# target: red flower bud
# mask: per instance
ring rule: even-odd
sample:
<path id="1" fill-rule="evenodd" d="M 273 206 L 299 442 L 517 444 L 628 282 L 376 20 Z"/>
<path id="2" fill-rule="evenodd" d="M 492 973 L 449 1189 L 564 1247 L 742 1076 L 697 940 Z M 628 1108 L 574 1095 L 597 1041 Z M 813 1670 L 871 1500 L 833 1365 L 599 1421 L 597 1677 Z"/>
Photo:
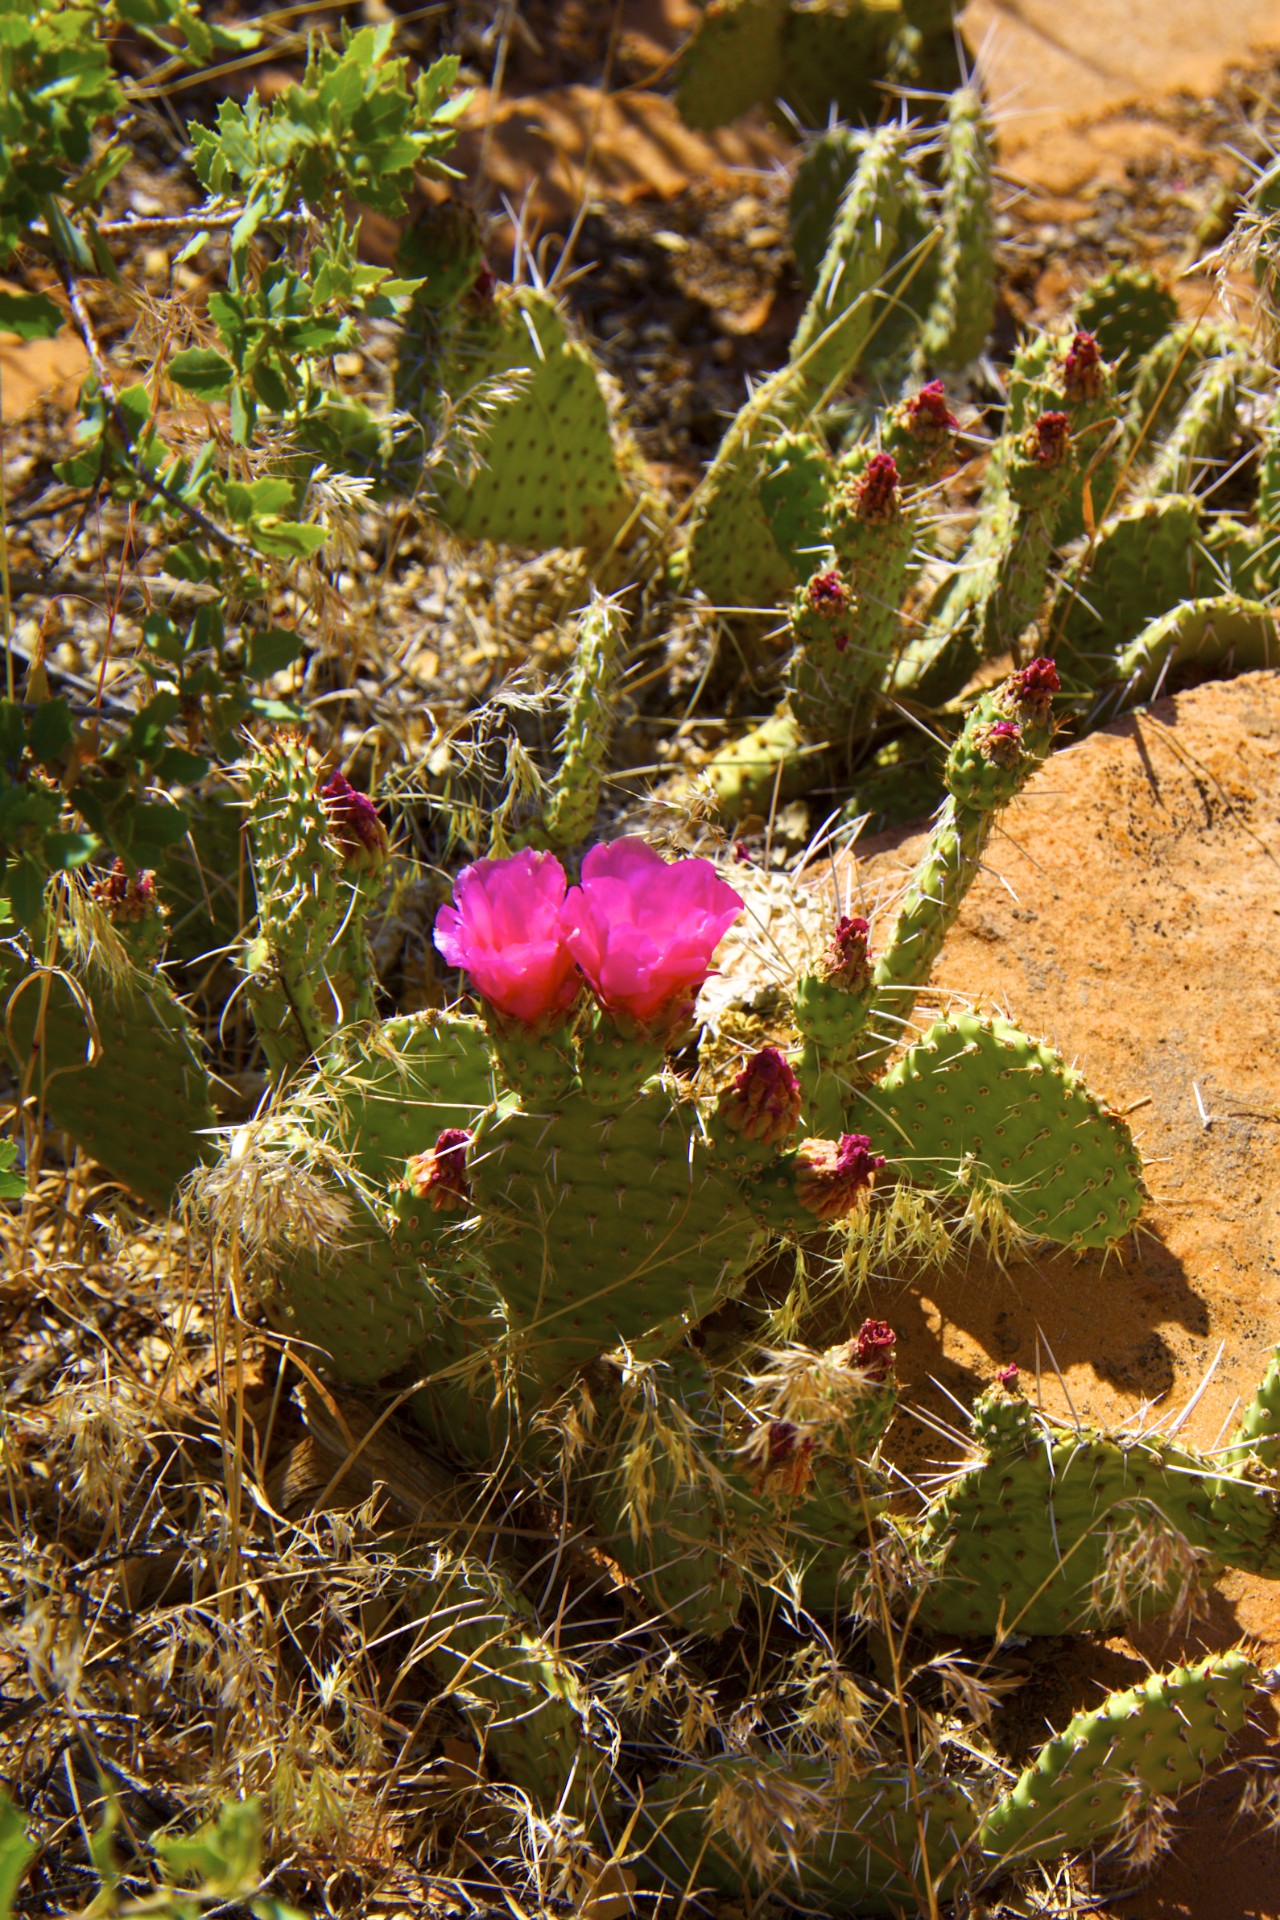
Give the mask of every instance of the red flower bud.
<path id="1" fill-rule="evenodd" d="M 1068 417 L 1064 412 L 1045 412 L 1038 417 L 1031 427 L 1028 439 L 1027 451 L 1030 458 L 1042 467 L 1054 467 L 1063 463 L 1067 456 L 1070 444 L 1070 433 Z"/>
<path id="2" fill-rule="evenodd" d="M 807 1139 L 797 1151 L 796 1193 L 801 1203 L 821 1220 L 827 1222 L 838 1220 L 856 1211 L 872 1188 L 876 1171 L 885 1164 L 884 1157 L 871 1153 L 869 1137 L 845 1133 L 838 1141 L 816 1138 Z"/>
<path id="3" fill-rule="evenodd" d="M 922 438 L 949 434 L 958 428 L 958 421 L 949 409 L 942 380 L 935 380 L 924 385 L 907 403 L 906 409 L 909 426 L 913 434 Z"/>
<path id="4" fill-rule="evenodd" d="M 854 484 L 857 518 L 866 523 L 881 524 L 893 521 L 898 515 L 900 504 L 898 467 L 889 453 L 878 453 L 872 457 L 862 475 Z"/>
<path id="5" fill-rule="evenodd" d="M 738 1075 L 731 1090 L 726 1090 L 719 1103 L 719 1114 L 728 1124 L 749 1139 L 768 1145 L 777 1145 L 789 1137 L 797 1124 L 803 1104 L 803 1097 L 798 1079 L 783 1054 L 775 1048 L 765 1047 L 752 1056 Z"/>
<path id="6" fill-rule="evenodd" d="M 406 1172 L 409 1185 L 417 1197 L 426 1199 L 435 1211 L 466 1208 L 470 1203 L 471 1191 L 465 1157 L 472 1137 L 467 1129 L 452 1127 L 440 1131 L 433 1148 L 408 1160 Z"/>
<path id="7" fill-rule="evenodd" d="M 854 1343 L 856 1364 L 875 1380 L 887 1380 L 893 1373 L 893 1354 L 897 1336 L 885 1321 L 869 1318 L 861 1326 Z"/>
<path id="8" fill-rule="evenodd" d="M 164 913 L 156 892 L 154 872 L 146 869 L 132 876 L 121 858 L 116 857 L 106 875 L 95 882 L 92 890 L 93 898 L 114 925 L 136 924 Z"/>
<path id="9" fill-rule="evenodd" d="M 330 834 L 348 864 L 360 871 L 376 872 L 383 864 L 388 846 L 388 834 L 371 799 L 353 787 L 339 768 L 319 790 Z"/>
<path id="10" fill-rule="evenodd" d="M 1070 346 L 1062 361 L 1063 384 L 1067 396 L 1074 401 L 1097 399 L 1102 390 L 1104 366 L 1096 337 L 1090 332 L 1082 330 L 1075 333 Z"/>
<path id="11" fill-rule="evenodd" d="M 861 916 L 840 916 L 831 943 L 824 955 L 820 968 L 821 975 L 827 981 L 855 991 L 867 985 L 872 971 L 869 950 L 869 923 Z"/>
<path id="12" fill-rule="evenodd" d="M 833 619 L 848 611 L 852 598 L 851 591 L 836 568 L 831 568 L 812 575 L 805 588 L 805 601 L 810 610 L 824 618 Z"/>
<path id="13" fill-rule="evenodd" d="M 978 731 L 976 743 L 983 758 L 992 764 L 1003 769 L 1010 769 L 1017 765 L 1022 753 L 1022 728 L 1017 722 L 1009 720 L 995 722 Z"/>
<path id="14" fill-rule="evenodd" d="M 1061 683 L 1053 658 L 1041 656 L 1013 674 L 1004 684 L 997 696 L 1001 705 L 1023 725 L 1043 726 L 1048 720 L 1051 711 L 1053 695 L 1061 691 Z"/>

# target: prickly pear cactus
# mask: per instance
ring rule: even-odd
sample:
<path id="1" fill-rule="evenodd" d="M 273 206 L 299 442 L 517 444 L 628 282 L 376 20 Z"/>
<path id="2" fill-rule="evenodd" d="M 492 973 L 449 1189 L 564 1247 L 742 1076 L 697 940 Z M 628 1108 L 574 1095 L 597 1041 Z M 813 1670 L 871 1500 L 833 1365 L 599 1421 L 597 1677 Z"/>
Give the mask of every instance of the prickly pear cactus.
<path id="1" fill-rule="evenodd" d="M 942 236 L 939 249 L 936 290 L 920 334 L 918 360 L 928 369 L 960 368 L 977 358 L 991 330 L 995 303 L 994 245 L 995 237 L 992 195 L 993 141 L 984 103 L 978 90 L 963 86 L 950 95 L 943 160 Z"/>
<path id="2" fill-rule="evenodd" d="M 1083 1081 L 1054 1051 L 1003 1021 L 962 1014 L 938 1022 L 886 1072 L 852 1114 L 853 1124 L 888 1123 L 903 1176 L 915 1184 L 971 1195 L 980 1190 L 999 1200 L 1018 1228 L 1079 1249 L 1111 1245 L 1135 1224 L 1144 1200 L 1141 1168 L 1127 1124 L 1098 1101 Z"/>
<path id="3" fill-rule="evenodd" d="M 558 772 L 544 804 L 542 836 L 549 845 L 564 848 L 580 845 L 587 837 L 600 803 L 603 773 L 613 733 L 620 675 L 620 650 L 626 622 L 625 612 L 617 603 L 599 598 L 579 621 L 575 636 L 574 661 L 567 692 L 567 707 Z"/>
<path id="4" fill-rule="evenodd" d="M 449 424 L 438 412 L 439 396 L 483 398 L 480 438 L 432 473 L 433 505 L 448 529 L 470 538 L 538 548 L 586 548 L 596 556 L 606 552 L 633 516 L 637 505 L 626 454 L 618 443 L 599 372 L 588 348 L 571 338 L 559 308 L 549 296 L 529 288 L 502 288 L 462 302 L 417 404 L 443 431 Z"/>
<path id="5" fill-rule="evenodd" d="M 1109 1632 L 1149 1616 L 1187 1608 L 1210 1577 L 1230 1565 L 1275 1578 L 1280 1572 L 1280 1503 L 1271 1480 L 1246 1460 L 1230 1465 L 1153 1436 L 1110 1435 L 1048 1421 L 1011 1389 L 996 1387 L 982 1397 L 974 1408 L 974 1432 L 982 1453 L 926 1511 L 915 1544 L 939 1569 L 920 1602 L 924 1622 L 935 1631 L 1005 1636 L 1100 1629 Z"/>
<path id="6" fill-rule="evenodd" d="M 374 1010 L 372 965 L 364 932 L 365 915 L 385 860 L 387 836 L 371 803 L 337 773 L 324 783 L 313 753 L 301 736 L 281 732 L 246 762 L 246 803 L 251 817 L 259 928 L 245 949 L 244 966 L 255 1023 L 270 1066 L 280 1074 L 305 1063 L 345 1021 L 371 1018 Z"/>
<path id="7" fill-rule="evenodd" d="M 1076 1715 L 1061 1735 L 1049 1741 L 1015 1785 L 985 1816 L 976 1835 L 993 1872 L 1005 1872 L 1010 1864 L 1057 1857 L 1061 1852 L 1110 1840 L 1135 1850 L 1146 1821 L 1166 1814 L 1169 1800 L 1199 1783 L 1210 1766 L 1222 1757 L 1231 1738 L 1243 1731 L 1249 1707 L 1264 1677 L 1244 1652 L 1234 1650 L 1164 1674 L 1153 1674 L 1141 1685 L 1112 1694 L 1098 1709 Z"/>
<path id="8" fill-rule="evenodd" d="M 163 1214 L 171 1207 L 183 1181 L 201 1162 L 215 1157 L 217 1117 L 202 1037 L 154 962 L 164 942 L 164 924 L 151 873 L 129 877 L 118 864 L 87 899 L 81 893 L 55 904 L 58 926 L 42 928 L 28 957 L 11 945 L 0 945 L 0 992 L 5 1004 L 4 1036 L 19 1080 L 19 1095 L 64 1130 L 113 1177 Z"/>

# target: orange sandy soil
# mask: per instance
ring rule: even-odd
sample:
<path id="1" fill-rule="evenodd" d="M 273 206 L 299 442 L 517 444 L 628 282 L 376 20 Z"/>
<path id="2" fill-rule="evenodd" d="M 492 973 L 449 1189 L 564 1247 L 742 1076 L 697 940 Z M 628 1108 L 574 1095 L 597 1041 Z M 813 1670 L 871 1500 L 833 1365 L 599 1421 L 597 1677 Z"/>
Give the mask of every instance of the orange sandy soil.
<path id="1" fill-rule="evenodd" d="M 1130 1117 L 1147 1164 L 1151 1199 L 1138 1232 L 1116 1258 L 1054 1256 L 998 1268 L 985 1261 L 871 1301 L 897 1328 L 906 1396 L 954 1423 L 957 1415 L 931 1377 L 965 1402 L 1011 1360 L 1033 1377 L 1039 1357 L 1044 1405 L 1100 1422 L 1124 1421 L 1145 1401 L 1171 1417 L 1218 1361 L 1184 1436 L 1212 1446 L 1253 1387 L 1280 1335 L 1280 1049 L 1277 1045 L 1277 985 L 1280 980 L 1280 672 L 1203 686 L 1157 705 L 1052 757 L 1011 811 L 939 963 L 932 985 L 1005 1009 L 1080 1065 L 1097 1091 Z M 1240 1788 L 1212 1783 L 1185 1820 L 1176 1850 L 1147 1885 L 1114 1907 L 1114 1920 L 1271 1920 L 1280 1913 L 1280 1842 L 1225 1825 Z M 1208 1615 L 1174 1641 L 1160 1627 L 1075 1654 L 1048 1676 L 1044 1710 L 1096 1699 L 1098 1683 L 1131 1684 L 1144 1660 L 1156 1666 L 1249 1636 L 1269 1664 L 1280 1665 L 1280 1585 L 1229 1574 L 1213 1597 Z M 923 837 L 901 833 L 866 843 L 841 879 L 855 910 L 870 911 L 894 890 Z"/>

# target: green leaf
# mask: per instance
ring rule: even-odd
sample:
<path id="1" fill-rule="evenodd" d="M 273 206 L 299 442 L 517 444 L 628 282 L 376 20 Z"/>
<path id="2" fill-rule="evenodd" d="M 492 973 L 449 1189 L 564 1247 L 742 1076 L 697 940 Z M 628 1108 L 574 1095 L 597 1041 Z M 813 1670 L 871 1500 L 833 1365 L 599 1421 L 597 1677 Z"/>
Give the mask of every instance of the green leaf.
<path id="1" fill-rule="evenodd" d="M 216 569 L 210 558 L 191 542 L 179 542 L 168 549 L 167 557 L 168 571 L 176 578 L 191 582 L 207 582 L 214 576 Z"/>
<path id="2" fill-rule="evenodd" d="M 246 710 L 261 719 L 278 725 L 295 725 L 301 723 L 303 716 L 301 711 L 295 704 L 268 697 L 254 696 L 246 702 Z"/>
<path id="3" fill-rule="evenodd" d="M 26 745 L 27 731 L 23 707 L 20 702 L 3 699 L 0 703 L 0 758 L 14 764 L 21 758 Z"/>
<path id="4" fill-rule="evenodd" d="M 37 928 L 41 920 L 44 894 L 47 876 L 45 868 L 30 857 L 25 856 L 13 862 L 8 872 L 7 891 L 16 918 L 21 925 L 29 931 Z"/>
<path id="5" fill-rule="evenodd" d="M 146 864 L 150 856 L 157 857 L 185 837 L 187 830 L 187 816 L 178 808 L 170 804 L 143 802 L 132 808 L 121 826 L 120 840 L 135 856 L 140 864 Z"/>
<path id="6" fill-rule="evenodd" d="M 134 440 L 147 429 L 151 415 L 151 397 L 145 384 L 138 383 L 122 390 L 118 395 L 118 404 Z"/>
<path id="7" fill-rule="evenodd" d="M 233 482 L 226 483 L 224 494 L 226 509 L 230 517 L 238 524 L 244 524 L 259 515 L 276 513 L 292 504 L 295 496 L 295 490 L 291 482 L 279 477 L 266 477 L 248 484 Z"/>
<path id="8" fill-rule="evenodd" d="M 252 544 L 261 552 L 283 558 L 306 558 L 316 553 L 328 538 L 328 530 L 312 525 L 278 520 L 275 516 L 266 516 L 248 529 L 248 536 Z"/>
<path id="9" fill-rule="evenodd" d="M 267 407 L 278 413 L 286 412 L 291 402 L 291 392 L 289 382 L 283 377 L 279 368 L 264 360 L 254 367 L 252 374 L 253 385 L 257 396 Z"/>
<path id="10" fill-rule="evenodd" d="M 177 784 L 190 785 L 202 778 L 208 771 L 210 762 L 207 756 L 175 746 L 168 746 L 158 757 L 155 763 L 155 772 L 160 779 Z"/>
<path id="11" fill-rule="evenodd" d="M 231 387 L 230 420 L 232 439 L 237 445 L 248 445 L 251 440 L 256 422 L 256 400 L 242 381 L 237 380 Z"/>
<path id="12" fill-rule="evenodd" d="M 0 1920 L 8 1920 L 12 1912 L 13 1897 L 28 1865 L 38 1851 L 37 1845 L 27 1839 L 25 1816 L 4 1796 L 0 1794 Z M 16 1155 L 16 1147 L 9 1141 L 0 1152 L 5 1156 L 0 1162 L 5 1169 L 4 1178 L 9 1181 L 16 1177 L 8 1171 Z M 19 1179 L 17 1193 L 24 1191 L 25 1183 Z"/>
<path id="13" fill-rule="evenodd" d="M 43 703 L 32 717 L 28 729 L 28 745 L 33 757 L 43 765 L 48 765 L 58 760 L 70 746 L 73 736 L 73 726 L 65 701 L 58 699 Z"/>
<path id="14" fill-rule="evenodd" d="M 168 363 L 168 373 L 178 387 L 203 397 L 218 398 L 226 393 L 234 373 L 233 363 L 223 355 L 211 349 L 192 348 L 177 353 Z"/>
<path id="15" fill-rule="evenodd" d="M 51 869 L 55 871 L 68 871 L 76 869 L 95 857 L 102 844 L 96 835 L 79 832 L 58 832 L 45 835 L 43 850 Z"/>
<path id="16" fill-rule="evenodd" d="M 294 630 L 272 627 L 252 632 L 248 637 L 247 652 L 247 673 L 252 679 L 263 679 L 285 669 L 296 661 L 303 649 L 303 636 Z"/>
<path id="17" fill-rule="evenodd" d="M 134 757 L 149 768 L 166 745 L 165 731 L 181 710 L 181 698 L 175 691 L 166 688 L 156 693 L 133 718 L 127 732 L 112 756 Z"/>
<path id="18" fill-rule="evenodd" d="M 174 1879 L 198 1879 L 203 1893 L 232 1899 L 255 1890 L 260 1881 L 261 1807 L 257 1798 L 228 1802 L 213 1821 L 187 1837 L 157 1837 L 155 1848 Z"/>
<path id="19" fill-rule="evenodd" d="M 0 289 L 0 332 L 14 334 L 24 340 L 53 338 L 66 324 L 66 317 L 54 302 L 42 294 L 26 294 Z"/>
<path id="20" fill-rule="evenodd" d="M 0 1920 L 7 1920 L 12 1911 L 12 1893 L 28 1860 L 36 1850 L 25 1838 L 25 1825 L 15 1809 L 6 1800 L 0 1799 Z M 0 1141 L 0 1199 L 21 1199 L 25 1193 L 26 1183 L 23 1175 L 13 1170 L 18 1150 L 14 1141 Z M 9 1841 L 8 1833 L 9 1822 L 17 1815 L 16 1844 Z"/>

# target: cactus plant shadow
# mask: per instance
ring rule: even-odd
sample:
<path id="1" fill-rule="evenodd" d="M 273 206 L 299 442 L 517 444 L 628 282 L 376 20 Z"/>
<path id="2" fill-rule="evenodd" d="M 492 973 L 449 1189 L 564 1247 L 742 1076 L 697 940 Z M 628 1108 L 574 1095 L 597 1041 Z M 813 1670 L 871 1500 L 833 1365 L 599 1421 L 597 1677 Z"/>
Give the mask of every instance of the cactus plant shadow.
<path id="1" fill-rule="evenodd" d="M 1068 1414 L 1070 1383 L 1082 1368 L 1092 1375 L 1085 1393 L 1091 1417 L 1121 1420 L 1141 1402 L 1158 1401 L 1174 1389 L 1181 1358 L 1165 1332 L 1171 1324 L 1200 1341 L 1210 1330 L 1209 1305 L 1189 1282 L 1179 1257 L 1146 1226 L 1113 1252 L 1077 1257 L 1058 1250 L 1001 1265 L 987 1253 L 955 1260 L 913 1285 L 878 1284 L 868 1305 L 891 1321 L 898 1335 L 901 1373 L 910 1393 L 939 1418 L 957 1418 L 949 1393 L 967 1406 L 997 1368 L 1014 1364 L 1028 1377 L 1038 1375 L 1045 1406 Z"/>

